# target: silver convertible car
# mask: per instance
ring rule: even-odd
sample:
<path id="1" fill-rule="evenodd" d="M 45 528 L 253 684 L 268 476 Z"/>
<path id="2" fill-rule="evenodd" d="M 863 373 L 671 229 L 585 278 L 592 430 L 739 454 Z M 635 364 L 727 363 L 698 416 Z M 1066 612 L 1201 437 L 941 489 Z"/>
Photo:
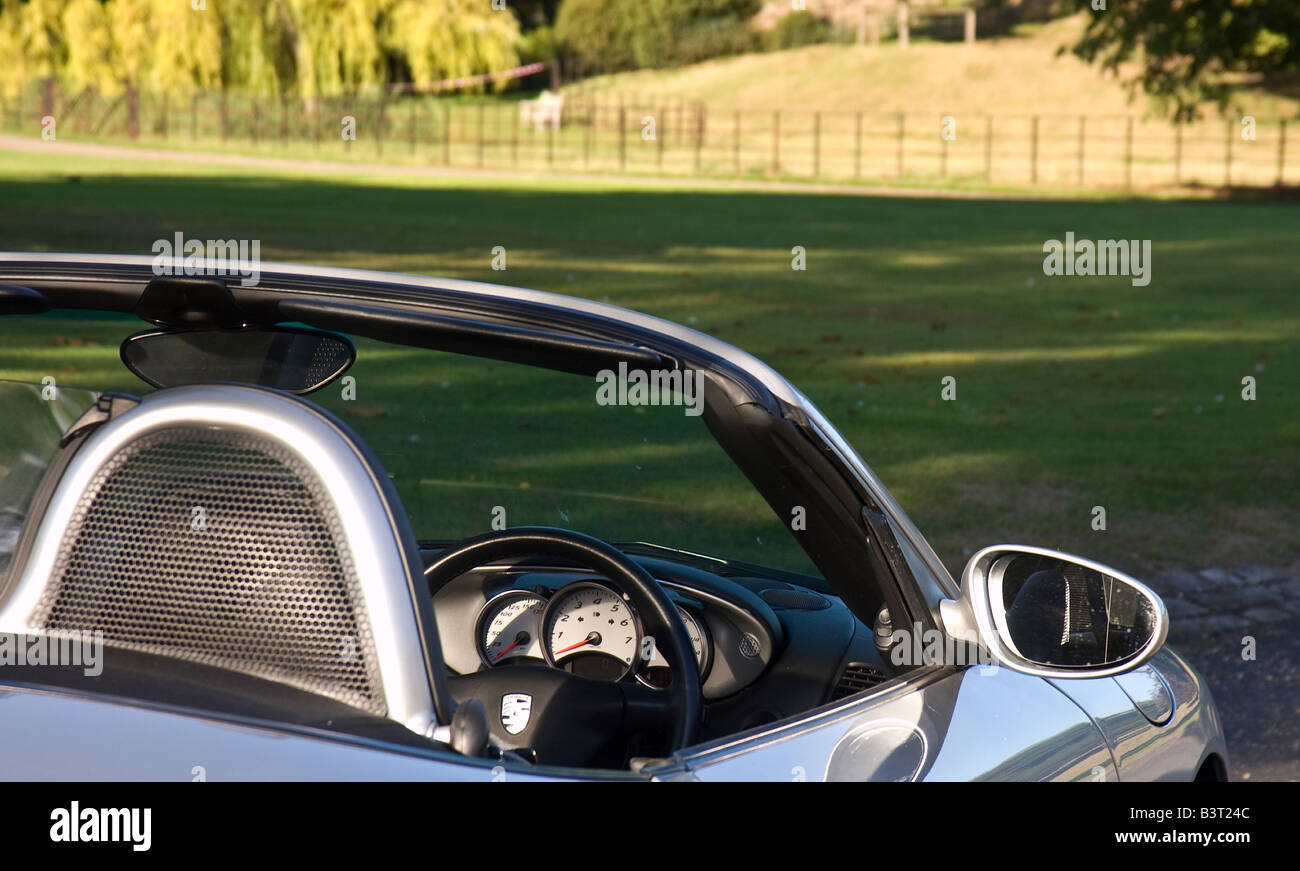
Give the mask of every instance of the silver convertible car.
<path id="1" fill-rule="evenodd" d="M 763 362 L 704 333 L 611 305 L 529 290 L 409 275 L 193 258 L 0 254 L 0 322 L 6 355 L 0 446 L 0 777 L 18 780 L 774 780 L 779 781 L 1226 780 L 1227 760 L 1220 720 L 1205 683 L 1165 642 L 1169 618 L 1159 598 L 1140 582 L 1089 560 L 1033 546 L 995 545 L 975 552 L 957 583 L 878 478 L 810 400 Z"/>

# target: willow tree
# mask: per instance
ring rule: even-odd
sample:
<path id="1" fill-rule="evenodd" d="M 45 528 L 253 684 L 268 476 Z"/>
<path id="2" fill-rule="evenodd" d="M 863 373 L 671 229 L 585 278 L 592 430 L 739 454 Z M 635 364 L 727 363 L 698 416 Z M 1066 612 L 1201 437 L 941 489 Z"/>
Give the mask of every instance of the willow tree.
<path id="1" fill-rule="evenodd" d="M 139 98 L 141 86 L 152 69 L 155 40 L 151 27 L 151 14 L 154 10 L 154 0 L 110 0 L 106 8 L 112 44 L 112 55 L 114 71 L 127 96 L 128 132 L 132 139 L 137 138 L 139 131 Z"/>
<path id="2" fill-rule="evenodd" d="M 0 0 L 0 96 L 7 100 L 14 99 L 19 93 L 26 80 L 26 73 L 22 66 L 23 63 L 18 28 L 18 6 L 16 0 Z"/>
<path id="3" fill-rule="evenodd" d="M 47 115 L 53 111 L 54 84 L 67 59 L 67 45 L 62 23 L 63 0 L 28 0 L 28 3 L 8 4 L 5 12 L 6 18 L 16 12 L 12 22 L 16 29 L 10 43 L 17 49 L 17 56 L 10 58 L 16 64 L 12 75 L 20 80 L 19 87 L 34 78 L 42 82 L 41 115 Z"/>
<path id="4" fill-rule="evenodd" d="M 379 23 L 392 0 L 279 0 L 281 7 L 291 12 L 287 32 L 292 44 L 294 64 L 294 91 L 303 101 L 308 113 L 314 113 L 320 98 L 358 91 L 385 81 L 386 64 L 383 49 L 379 41 Z"/>
<path id="5" fill-rule="evenodd" d="M 416 86 L 427 86 L 442 79 L 495 71 L 514 66 L 519 62 L 516 47 L 519 36 L 518 20 L 507 10 L 493 10 L 492 4 L 478 0 L 394 0 L 385 21 L 384 36 L 385 44 L 405 61 Z"/>
<path id="6" fill-rule="evenodd" d="M 93 89 L 109 95 L 120 92 L 120 83 L 114 71 L 113 42 L 105 6 L 100 0 L 70 0 L 63 13 L 63 25 L 67 40 L 67 58 L 62 72 L 64 80 L 69 87 L 77 91 Z"/>
<path id="7" fill-rule="evenodd" d="M 155 7 L 150 18 L 155 41 L 147 82 L 151 89 L 166 96 L 182 96 L 217 87 L 221 80 L 222 58 L 222 43 L 220 23 L 212 2 L 203 10 L 193 10 L 191 4 L 172 0 L 154 0 Z"/>
<path id="8" fill-rule="evenodd" d="M 292 54 L 292 38 L 293 18 L 285 9 L 285 0 L 222 0 L 209 6 L 217 8 L 221 51 L 220 82 L 223 91 L 236 90 L 256 96 L 279 95 L 292 88 L 294 61 Z"/>

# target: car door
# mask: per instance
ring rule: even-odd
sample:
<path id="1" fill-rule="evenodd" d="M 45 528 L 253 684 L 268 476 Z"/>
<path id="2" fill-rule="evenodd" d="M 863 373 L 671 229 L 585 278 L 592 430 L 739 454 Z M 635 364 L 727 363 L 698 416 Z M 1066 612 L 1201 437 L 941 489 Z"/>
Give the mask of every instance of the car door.
<path id="1" fill-rule="evenodd" d="M 650 772 L 656 779 L 803 781 L 1115 780 L 1115 763 L 1102 735 L 1081 708 L 1047 680 L 998 667 L 925 666 L 896 681 L 781 723 L 691 748 Z"/>

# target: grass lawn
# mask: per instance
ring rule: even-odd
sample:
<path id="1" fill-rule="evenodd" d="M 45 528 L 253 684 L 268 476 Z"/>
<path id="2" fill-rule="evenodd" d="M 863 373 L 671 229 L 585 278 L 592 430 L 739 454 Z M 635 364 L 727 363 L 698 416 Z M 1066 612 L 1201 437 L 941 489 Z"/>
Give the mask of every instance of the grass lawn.
<path id="1" fill-rule="evenodd" d="M 721 58 L 673 69 L 633 71 L 594 77 L 572 87 L 584 92 L 654 95 L 655 99 L 697 101 L 731 109 L 809 109 L 857 111 L 1019 115 L 1060 114 L 1097 116 L 1164 112 L 1139 90 L 1132 98 L 1122 81 L 1083 61 L 1068 51 L 1085 29 L 1086 13 L 1041 24 L 1020 25 L 1012 36 L 978 40 L 972 47 L 959 42 L 914 41 L 906 51 L 890 40 L 877 47 L 831 44 Z M 1293 84 L 1268 90 L 1254 83 L 1238 82 L 1227 117 L 1235 120 L 1243 112 L 1261 117 L 1293 117 L 1300 107 L 1300 90 Z M 1219 118 L 1218 107 L 1206 106 L 1205 117 Z"/>
<path id="2" fill-rule="evenodd" d="M 755 353 L 787 375 L 837 423 L 902 502 L 951 567 L 979 546 L 1005 541 L 1061 546 L 1139 572 L 1160 566 L 1290 562 L 1300 550 L 1300 308 L 1295 299 L 1295 242 L 1300 225 L 1294 205 L 1193 201 L 984 202 L 647 189 L 609 184 L 278 174 L 266 171 L 0 154 L 0 249 L 148 254 L 153 240 L 172 236 L 261 239 L 263 259 L 395 270 L 493 281 L 600 299 L 690 324 Z M 362 383 L 377 385 L 376 412 L 356 424 L 375 440 L 410 441 L 406 407 L 456 408 L 491 386 L 501 373 L 414 351 L 374 357 Z M 0 329 L 0 377 L 33 380 L 54 372 L 62 383 L 98 386 L 115 367 L 119 325 L 62 320 Z M 727 540 L 746 534 L 741 509 L 723 517 L 741 490 L 705 449 L 653 438 L 634 450 L 675 472 L 638 490 L 656 501 L 697 505 L 703 518 L 716 511 Z M 1045 278 L 1042 243 L 1072 230 L 1080 239 L 1152 239 L 1153 281 L 1135 288 L 1127 278 Z M 465 481 L 501 473 L 506 457 L 483 457 L 481 434 L 451 433 L 459 444 L 433 463 L 415 447 L 405 454 L 414 474 Z M 523 459 L 522 481 L 562 480 L 580 461 L 615 466 L 628 458 L 600 453 L 592 435 L 572 437 L 565 452 Z M 539 439 L 564 438 L 567 407 L 538 395 L 521 416 L 543 422 Z M 509 271 L 490 270 L 491 248 L 507 247 Z M 791 247 L 807 247 L 807 271 L 791 270 Z M 1257 378 L 1257 400 L 1242 401 L 1242 377 Z M 956 377 L 957 400 L 939 398 L 943 377 Z M 1106 530 L 1092 530 L 1093 506 L 1106 508 Z"/>

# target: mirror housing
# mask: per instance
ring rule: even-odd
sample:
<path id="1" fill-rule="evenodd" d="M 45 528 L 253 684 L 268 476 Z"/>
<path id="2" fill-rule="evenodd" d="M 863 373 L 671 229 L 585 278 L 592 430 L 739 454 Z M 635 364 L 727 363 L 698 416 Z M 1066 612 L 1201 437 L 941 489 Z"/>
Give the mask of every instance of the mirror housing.
<path id="1" fill-rule="evenodd" d="M 1162 646 L 1168 635 L 1168 614 L 1162 601 L 1153 591 L 1131 577 L 1099 563 L 1050 549 L 1017 545 L 997 545 L 983 549 L 971 557 L 962 574 L 960 600 L 942 600 L 939 611 L 944 630 L 954 638 L 982 645 L 997 663 L 1019 672 L 1050 678 L 1100 678 L 1124 673 L 1149 661 Z"/>

